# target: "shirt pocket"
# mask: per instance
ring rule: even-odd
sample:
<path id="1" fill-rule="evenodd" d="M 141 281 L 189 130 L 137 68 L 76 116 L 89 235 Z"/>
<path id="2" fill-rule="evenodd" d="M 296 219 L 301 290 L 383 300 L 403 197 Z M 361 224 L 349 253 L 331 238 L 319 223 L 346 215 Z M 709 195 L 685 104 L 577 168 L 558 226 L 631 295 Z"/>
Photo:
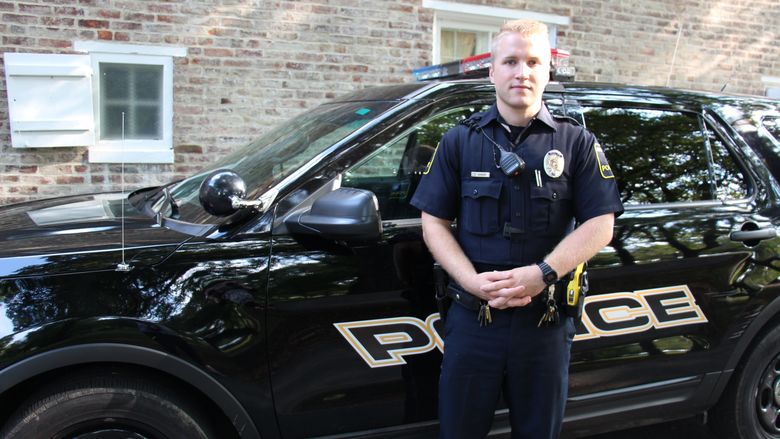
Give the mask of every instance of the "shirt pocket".
<path id="1" fill-rule="evenodd" d="M 462 203 L 461 214 L 459 221 L 463 228 L 470 233 L 481 235 L 487 235 L 496 233 L 500 230 L 499 223 L 499 200 L 502 186 L 502 182 L 497 180 L 477 181 L 467 180 L 462 182 L 462 193 L 461 191 Z"/>
<path id="2" fill-rule="evenodd" d="M 530 232 L 545 232 L 546 234 L 561 235 L 565 234 L 572 220 L 572 191 L 570 186 L 567 181 L 563 180 L 546 181 L 542 187 L 532 186 L 531 191 L 531 209 Z"/>

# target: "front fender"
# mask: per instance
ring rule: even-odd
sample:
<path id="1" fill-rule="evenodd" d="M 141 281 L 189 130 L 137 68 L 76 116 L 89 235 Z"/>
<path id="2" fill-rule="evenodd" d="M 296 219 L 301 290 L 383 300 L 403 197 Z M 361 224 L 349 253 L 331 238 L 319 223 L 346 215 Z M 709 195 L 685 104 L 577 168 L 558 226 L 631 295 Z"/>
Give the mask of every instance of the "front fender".
<path id="1" fill-rule="evenodd" d="M 763 290 L 763 294 L 766 299 L 755 303 L 746 308 L 745 315 L 742 319 L 737 320 L 737 326 L 731 330 L 730 338 L 739 338 L 727 361 L 720 377 L 710 396 L 709 405 L 717 403 L 727 386 L 734 371 L 749 352 L 750 347 L 759 341 L 760 334 L 768 328 L 780 323 L 780 286 L 774 284 L 773 288 Z"/>
<path id="2" fill-rule="evenodd" d="M 122 343 L 94 341 L 106 336 L 99 331 L 90 336 L 80 331 L 69 332 L 70 337 L 62 337 L 52 346 L 40 346 L 42 335 L 47 334 L 46 339 L 53 340 L 58 334 L 63 335 L 64 329 L 78 325 L 72 321 L 62 321 L 19 333 L 0 341 L 0 364 L 11 364 L 0 370 L 0 395 L 16 385 L 46 373 L 70 366 L 105 363 L 136 365 L 171 375 L 199 390 L 216 404 L 230 420 L 242 438 L 261 438 L 258 429 L 247 411 L 231 392 L 196 363 L 185 360 L 200 351 L 182 339 L 178 340 L 170 334 L 163 336 L 166 340 L 158 345 L 148 334 L 123 332 Z M 159 329 L 159 325 L 131 319 L 112 319 L 113 332 L 111 338 L 116 340 L 120 327 L 152 325 Z M 25 351 L 34 353 L 14 362 L 10 357 L 21 357 Z M 78 340 L 83 337 L 91 340 Z"/>

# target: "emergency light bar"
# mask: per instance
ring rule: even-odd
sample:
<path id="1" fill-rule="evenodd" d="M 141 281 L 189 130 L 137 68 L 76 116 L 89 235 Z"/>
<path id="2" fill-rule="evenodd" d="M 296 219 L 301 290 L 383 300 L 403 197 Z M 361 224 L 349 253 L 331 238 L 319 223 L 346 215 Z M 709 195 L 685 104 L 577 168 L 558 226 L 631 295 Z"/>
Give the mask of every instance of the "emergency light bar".
<path id="1" fill-rule="evenodd" d="M 447 78 L 452 79 L 480 78 L 487 77 L 490 63 L 492 58 L 489 52 L 469 57 L 456 61 L 414 69 L 412 73 L 417 81 L 422 81 Z M 551 80 L 556 81 L 574 81 L 575 73 L 575 68 L 568 65 L 569 52 L 564 50 L 553 48 L 551 51 Z"/>

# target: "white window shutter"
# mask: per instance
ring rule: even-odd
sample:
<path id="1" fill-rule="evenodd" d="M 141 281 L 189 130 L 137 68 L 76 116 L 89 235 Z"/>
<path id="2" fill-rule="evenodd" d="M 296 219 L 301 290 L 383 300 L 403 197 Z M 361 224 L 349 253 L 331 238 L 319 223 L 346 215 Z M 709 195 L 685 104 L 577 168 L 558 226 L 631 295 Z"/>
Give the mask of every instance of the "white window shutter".
<path id="1" fill-rule="evenodd" d="M 10 127 L 13 147 L 94 146 L 94 128 L 92 76 L 90 55 L 4 53 L 4 60 L 9 109 Z"/>

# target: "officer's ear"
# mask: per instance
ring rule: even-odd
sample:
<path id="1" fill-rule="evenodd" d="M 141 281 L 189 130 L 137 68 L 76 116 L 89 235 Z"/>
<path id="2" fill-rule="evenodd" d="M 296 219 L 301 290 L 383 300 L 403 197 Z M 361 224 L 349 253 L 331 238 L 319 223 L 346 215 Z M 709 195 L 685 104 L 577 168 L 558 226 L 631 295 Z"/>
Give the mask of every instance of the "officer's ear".
<path id="1" fill-rule="evenodd" d="M 489 65 L 489 76 L 491 83 L 495 84 L 494 77 L 494 72 L 493 63 L 491 60 L 491 63 Z"/>

